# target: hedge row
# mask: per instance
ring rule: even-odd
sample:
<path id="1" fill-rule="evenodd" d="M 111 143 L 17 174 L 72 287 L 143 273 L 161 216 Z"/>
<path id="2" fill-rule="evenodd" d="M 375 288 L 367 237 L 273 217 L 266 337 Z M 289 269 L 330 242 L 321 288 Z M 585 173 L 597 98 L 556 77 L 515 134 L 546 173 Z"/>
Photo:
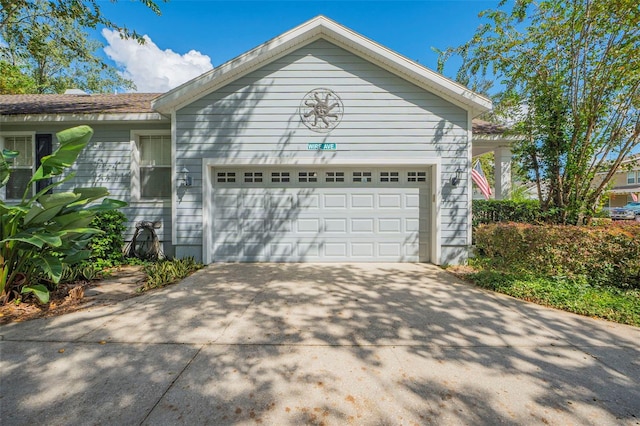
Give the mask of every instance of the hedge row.
<path id="1" fill-rule="evenodd" d="M 497 223 L 478 226 L 475 231 L 476 247 L 481 255 L 495 267 L 549 276 L 585 277 L 590 283 L 614 285 L 623 288 L 640 288 L 640 223 L 616 223 L 605 226 L 589 226 L 537 225 L 513 223 Z"/>
<path id="2" fill-rule="evenodd" d="M 483 224 L 487 224 L 499 222 L 510 222 L 539 223 L 544 222 L 552 218 L 553 213 L 547 212 L 543 212 L 538 201 L 534 200 L 515 201 L 509 200 L 490 200 L 473 200 L 472 207 L 473 216 L 472 221 L 473 227 Z"/>

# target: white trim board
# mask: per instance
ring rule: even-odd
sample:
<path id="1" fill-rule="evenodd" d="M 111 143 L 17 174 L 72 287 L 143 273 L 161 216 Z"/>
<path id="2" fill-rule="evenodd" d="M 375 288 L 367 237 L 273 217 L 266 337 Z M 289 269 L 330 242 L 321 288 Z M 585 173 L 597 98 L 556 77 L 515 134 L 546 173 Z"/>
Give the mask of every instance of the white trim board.
<path id="1" fill-rule="evenodd" d="M 474 117 L 493 108 L 490 100 L 439 74 L 323 16 L 319 16 L 251 50 L 168 92 L 152 101 L 153 108 L 165 114 L 182 107 L 285 55 L 301 47 L 320 39 L 326 40 L 425 89 L 466 110 Z"/>

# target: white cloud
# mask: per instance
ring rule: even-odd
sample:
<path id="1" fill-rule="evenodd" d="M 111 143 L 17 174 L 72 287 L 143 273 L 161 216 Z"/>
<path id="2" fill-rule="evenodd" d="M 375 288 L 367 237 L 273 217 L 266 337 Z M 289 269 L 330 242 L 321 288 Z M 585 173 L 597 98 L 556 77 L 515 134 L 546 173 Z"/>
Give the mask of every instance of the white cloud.
<path id="1" fill-rule="evenodd" d="M 181 55 L 169 49 L 162 50 L 145 34 L 146 43 L 142 45 L 131 39 L 122 39 L 116 31 L 105 29 L 101 32 L 109 44 L 103 49 L 108 57 L 117 63 L 118 67 L 125 68 L 122 73 L 125 78 L 132 80 L 135 84 L 138 92 L 165 92 L 213 68 L 210 57 L 194 50 Z"/>

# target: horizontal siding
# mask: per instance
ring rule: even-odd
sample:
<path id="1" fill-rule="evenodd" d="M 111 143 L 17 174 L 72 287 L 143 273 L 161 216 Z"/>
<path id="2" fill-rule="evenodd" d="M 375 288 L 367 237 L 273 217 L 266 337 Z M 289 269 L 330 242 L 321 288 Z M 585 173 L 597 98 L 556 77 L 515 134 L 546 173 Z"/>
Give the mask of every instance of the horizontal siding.
<path id="1" fill-rule="evenodd" d="M 137 124 L 90 124 L 94 130 L 94 134 L 87 148 L 81 153 L 71 169 L 76 174 L 75 178 L 61 185 L 56 191 L 69 191 L 76 187 L 106 187 L 110 193 L 109 197 L 127 202 L 128 206 L 121 210 L 127 218 L 126 229 L 124 236 L 127 241 L 131 240 L 135 231 L 135 224 L 139 221 L 159 221 L 163 224 L 156 232 L 160 241 L 171 242 L 171 229 L 172 223 L 170 202 L 145 201 L 141 202 L 131 201 L 131 160 L 132 156 L 130 142 L 132 130 L 170 130 L 169 124 Z M 36 132 L 54 134 L 72 125 L 57 125 L 44 127 L 40 124 Z M 54 135 L 54 150 L 57 142 Z"/>
<path id="2" fill-rule="evenodd" d="M 457 168 L 468 169 L 467 112 L 387 71 L 325 41 L 318 41 L 289 54 L 176 111 L 176 135 L 177 163 L 188 167 L 194 180 L 193 193 L 182 198 L 176 207 L 177 244 L 182 245 L 200 244 L 202 240 L 202 158 L 242 159 L 247 162 L 262 162 L 273 158 L 312 159 L 320 162 L 333 159 L 348 160 L 408 158 L 441 158 L 443 173 L 442 237 L 444 244 L 466 245 L 467 199 L 466 179 L 455 191 L 446 190 L 446 184 Z M 339 95 L 344 106 L 344 115 L 340 124 L 330 133 L 315 133 L 305 127 L 299 116 L 300 103 L 306 92 L 319 87 L 331 88 Z M 307 143 L 329 142 L 338 144 L 336 151 L 308 151 Z"/>

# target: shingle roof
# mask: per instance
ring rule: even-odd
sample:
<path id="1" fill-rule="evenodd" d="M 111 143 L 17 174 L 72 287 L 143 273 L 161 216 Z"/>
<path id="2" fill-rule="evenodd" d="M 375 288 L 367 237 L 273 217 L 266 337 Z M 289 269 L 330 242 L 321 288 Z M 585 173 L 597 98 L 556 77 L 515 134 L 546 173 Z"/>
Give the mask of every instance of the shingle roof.
<path id="1" fill-rule="evenodd" d="M 147 113 L 155 113 L 151 106 L 151 101 L 161 95 L 161 93 L 127 93 L 123 94 L 103 94 L 83 95 L 61 94 L 49 94 L 39 95 L 35 94 L 23 95 L 0 95 L 0 115 L 28 115 L 39 114 L 48 115 L 62 114 Z M 473 132 L 477 134 L 493 134 L 498 135 L 503 133 L 508 129 L 504 126 L 473 118 Z"/>
<path id="2" fill-rule="evenodd" d="M 151 107 L 151 101 L 161 93 L 128 93 L 126 94 L 105 94 L 83 95 L 58 94 L 30 95 L 0 95 L 0 115 L 45 114 L 73 114 L 124 113 L 156 113 Z"/>
<path id="3" fill-rule="evenodd" d="M 479 134 L 494 135 L 499 135 L 504 133 L 509 129 L 505 125 L 493 123 L 478 119 L 473 119 L 472 125 L 473 127 L 473 133 Z"/>

